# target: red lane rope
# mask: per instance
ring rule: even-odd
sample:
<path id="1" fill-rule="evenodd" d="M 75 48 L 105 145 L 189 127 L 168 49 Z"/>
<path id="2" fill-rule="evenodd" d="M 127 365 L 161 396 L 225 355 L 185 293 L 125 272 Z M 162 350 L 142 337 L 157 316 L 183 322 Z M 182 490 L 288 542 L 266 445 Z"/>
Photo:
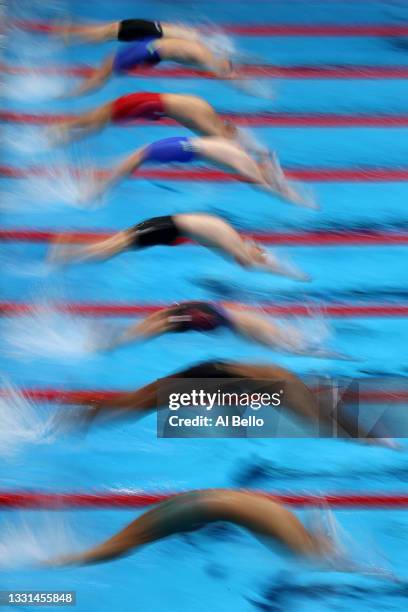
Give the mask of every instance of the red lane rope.
<path id="1" fill-rule="evenodd" d="M 81 403 L 85 402 L 90 403 L 103 400 L 109 400 L 118 396 L 123 391 L 101 390 L 65 390 L 53 388 L 45 389 L 20 389 L 19 392 L 22 396 L 33 401 L 69 404 Z M 376 388 L 367 390 L 362 389 L 357 392 L 347 391 L 341 397 L 350 402 L 357 401 L 371 404 L 382 403 L 405 404 L 408 400 L 408 390 L 400 389 L 389 389 L 385 390 Z M 0 388 L 0 396 L 7 397 L 9 391 Z"/>
<path id="2" fill-rule="evenodd" d="M 350 317 L 408 317 L 408 304 L 353 304 L 349 303 L 316 305 L 304 303 L 274 304 L 265 303 L 258 306 L 241 306 L 245 309 L 254 310 L 273 316 L 286 316 L 293 315 L 305 317 L 312 317 L 318 315 L 343 318 Z M 120 317 L 149 315 L 163 308 L 169 307 L 175 304 L 134 304 L 112 303 L 71 303 L 69 304 L 55 304 L 51 307 L 61 312 L 94 317 L 116 316 Z M 18 316 L 41 310 L 42 305 L 29 304 L 22 302 L 0 302 L 0 315 Z"/>
<path id="3" fill-rule="evenodd" d="M 365 37 L 385 37 L 408 36 L 408 26 L 387 24 L 377 25 L 343 25 L 323 24 L 319 25 L 277 24 L 220 24 L 221 29 L 228 33 L 247 36 L 308 36 Z M 24 30 L 43 33 L 47 33 L 58 32 L 58 27 L 49 23 L 35 21 L 19 20 L 14 22 L 14 25 Z"/>
<path id="4" fill-rule="evenodd" d="M 361 168 L 284 168 L 285 173 L 289 178 L 309 182 L 404 182 L 408 180 L 408 167 L 394 168 L 363 167 Z M 132 174 L 132 178 L 137 179 L 183 181 L 222 182 L 240 181 L 245 182 L 237 175 L 219 170 L 205 169 L 180 170 L 176 169 L 140 169 Z M 7 178 L 23 178 L 33 176 L 50 176 L 49 170 L 45 167 L 34 166 L 23 169 L 6 165 L 0 165 L 0 177 Z M 103 178 L 107 176 L 108 170 L 100 169 L 95 171 L 96 175 Z M 79 173 L 79 169 L 71 168 L 72 174 Z M 52 177 L 59 171 L 53 170 Z"/>
<path id="5" fill-rule="evenodd" d="M 364 65 L 342 66 L 281 66 L 250 64 L 238 66 L 241 77 L 264 78 L 316 79 L 404 79 L 408 77 L 408 66 L 368 66 Z M 85 77 L 90 75 L 94 72 L 94 68 L 82 65 L 67 66 L 61 65 L 28 67 L 30 66 L 9 65 L 2 63 L 0 67 L 0 71 L 9 74 L 19 75 L 26 74 L 41 74 Z M 163 68 L 155 67 L 155 69 L 139 67 L 128 72 L 129 75 L 153 78 L 217 78 L 211 73 L 184 67 Z"/>
<path id="6" fill-rule="evenodd" d="M 240 126 L 263 127 L 271 126 L 280 127 L 395 127 L 408 126 L 408 115 L 373 115 L 359 114 L 355 115 L 341 114 L 306 114 L 284 113 L 236 113 L 221 113 L 222 119 L 231 121 Z M 40 125 L 59 122 L 70 118 L 75 115 L 63 114 L 34 114 L 0 110 L 0 121 Z M 141 118 L 118 123 L 114 126 L 123 127 L 131 125 L 151 125 L 151 121 Z M 164 118 L 160 120 L 160 125 L 178 125 L 176 121 L 168 118 Z"/>
<path id="7" fill-rule="evenodd" d="M 266 233 L 252 232 L 242 232 L 242 235 L 263 244 L 270 245 L 301 246 L 311 246 L 370 245 L 375 244 L 379 245 L 408 244 L 408 232 L 386 231 L 372 231 L 368 229 L 357 231 L 331 231 L 297 232 L 270 232 Z M 39 242 L 52 242 L 62 235 L 69 235 L 70 241 L 81 243 L 92 242 L 110 237 L 115 233 L 106 231 L 74 231 L 60 232 L 51 230 L 11 229 L 0 229 L 0 241 Z M 177 243 L 188 243 L 197 244 L 190 240 L 182 238 Z"/>
<path id="8" fill-rule="evenodd" d="M 110 508 L 114 509 L 127 508 L 140 508 L 169 499 L 177 493 L 136 492 L 132 493 L 111 491 L 107 492 L 77 493 L 51 493 L 32 491 L 2 491 L 0 495 L 0 508 L 6 509 L 17 508 L 23 509 L 42 508 L 57 510 L 66 508 L 85 509 Z M 321 495 L 284 493 L 260 491 L 253 491 L 261 495 L 291 506 L 306 507 L 314 506 L 323 504 L 340 508 L 406 508 L 408 504 L 408 494 L 399 492 L 386 494 L 382 493 L 341 493 Z"/>

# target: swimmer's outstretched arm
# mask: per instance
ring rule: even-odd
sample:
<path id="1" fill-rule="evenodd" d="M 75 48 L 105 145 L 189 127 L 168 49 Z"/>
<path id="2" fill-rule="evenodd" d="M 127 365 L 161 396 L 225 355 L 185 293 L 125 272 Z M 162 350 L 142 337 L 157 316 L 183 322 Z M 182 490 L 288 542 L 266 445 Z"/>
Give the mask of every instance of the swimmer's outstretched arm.
<path id="1" fill-rule="evenodd" d="M 76 97 L 100 88 L 110 77 L 113 71 L 113 64 L 114 58 L 111 56 L 106 58 L 102 65 L 98 68 L 94 70 L 90 76 L 85 78 L 77 87 L 62 96 L 63 98 Z"/>

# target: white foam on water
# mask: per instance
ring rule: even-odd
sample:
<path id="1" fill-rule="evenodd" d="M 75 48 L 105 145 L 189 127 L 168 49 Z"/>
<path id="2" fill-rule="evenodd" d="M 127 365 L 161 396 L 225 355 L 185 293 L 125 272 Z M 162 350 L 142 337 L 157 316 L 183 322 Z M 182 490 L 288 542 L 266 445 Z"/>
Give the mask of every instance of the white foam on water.
<path id="1" fill-rule="evenodd" d="M 234 42 L 232 38 L 226 34 L 220 29 L 212 27 L 205 30 L 205 34 L 202 38 L 202 43 L 210 49 L 215 54 L 229 57 L 233 58 L 237 53 L 237 49 Z"/>
<path id="2" fill-rule="evenodd" d="M 18 568 L 40 564 L 52 558 L 71 552 L 79 547 L 78 537 L 74 532 L 67 518 L 62 514 L 41 511 L 41 514 L 27 516 L 22 512 L 2 524 L 0 532 L 0 568 Z"/>
<path id="3" fill-rule="evenodd" d="M 319 351 L 330 353 L 331 349 L 328 346 L 333 339 L 334 335 L 334 331 L 328 320 L 324 315 L 311 308 L 309 317 L 303 318 L 295 316 L 285 320 L 281 325 L 282 335 L 282 349 L 291 351 L 292 350 L 313 354 L 315 352 L 319 355 Z M 265 313 L 266 319 L 269 315 Z M 334 350 L 333 355 L 336 354 Z"/>
<path id="4" fill-rule="evenodd" d="M 15 153 L 22 155 L 31 155 L 50 151 L 53 147 L 52 143 L 47 135 L 46 129 L 39 127 L 29 126 L 27 125 L 4 129 L 1 137 L 2 145 Z"/>
<path id="5" fill-rule="evenodd" d="M 40 212 L 60 208 L 62 204 L 78 209 L 87 209 L 101 206 L 102 200 L 87 202 L 85 197 L 93 191 L 98 183 L 94 168 L 84 163 L 80 167 L 74 168 L 68 165 L 63 157 L 60 162 L 57 157 L 54 162 L 43 167 L 43 174 L 39 176 L 30 176 L 18 181 L 14 190 L 5 194 L 0 209 L 4 211 L 21 212 Z"/>
<path id="6" fill-rule="evenodd" d="M 273 80 L 265 78 L 254 79 L 242 77 L 236 79 L 225 81 L 240 91 L 248 95 L 267 100 L 275 100 L 277 96 L 277 82 L 275 78 Z"/>
<path id="7" fill-rule="evenodd" d="M 255 135 L 254 131 L 247 128 L 240 128 L 236 129 L 238 133 L 237 138 L 238 143 L 245 149 L 249 152 L 262 153 L 266 154 L 268 152 L 268 148 L 260 142 L 260 141 Z"/>
<path id="8" fill-rule="evenodd" d="M 51 99 L 60 97 L 66 93 L 73 85 L 72 81 L 58 74 L 46 75 L 34 70 L 31 70 L 22 74 L 8 75 L 2 87 L 3 91 L 2 93 L 4 97 L 13 100 L 28 101 L 37 101 Z"/>
<path id="9" fill-rule="evenodd" d="M 42 409 L 32 401 L 26 398 L 8 381 L 4 379 L 1 381 L 2 395 L 0 398 L 0 454 L 3 458 L 10 459 L 16 456 L 27 444 L 48 444 L 54 441 L 56 435 L 54 426 L 55 418 L 54 414 L 50 414 L 46 409 Z"/>
<path id="10" fill-rule="evenodd" d="M 4 350 L 10 357 L 19 359 L 23 361 L 31 360 L 36 357 L 51 359 L 67 362 L 95 358 L 95 348 L 103 333 L 101 326 L 94 321 L 84 318 L 56 311 L 52 306 L 39 304 L 30 315 L 10 318 L 3 334 Z"/>
<path id="11" fill-rule="evenodd" d="M 49 263 L 45 261 L 36 261 L 32 259 L 25 259 L 23 261 L 18 257 L 13 257 L 9 254 L 0 253 L 0 265 L 2 272 L 21 278 L 28 278 L 45 279 L 49 276 L 51 271 Z"/>

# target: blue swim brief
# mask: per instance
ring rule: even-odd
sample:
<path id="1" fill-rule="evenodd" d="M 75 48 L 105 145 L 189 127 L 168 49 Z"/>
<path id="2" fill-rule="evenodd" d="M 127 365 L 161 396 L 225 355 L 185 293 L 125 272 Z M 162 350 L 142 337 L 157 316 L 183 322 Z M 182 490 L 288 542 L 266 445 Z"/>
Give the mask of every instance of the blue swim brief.
<path id="1" fill-rule="evenodd" d="M 197 152 L 191 139 L 187 137 L 172 137 L 157 141 L 147 146 L 144 153 L 144 162 L 170 163 L 171 162 L 188 163 L 194 160 L 197 156 Z"/>
<path id="2" fill-rule="evenodd" d="M 158 39 L 151 37 L 127 45 L 119 50 L 114 57 L 113 68 L 114 72 L 123 72 L 144 64 L 154 65 L 160 62 L 161 58 L 158 52 L 154 47 L 153 43 Z"/>

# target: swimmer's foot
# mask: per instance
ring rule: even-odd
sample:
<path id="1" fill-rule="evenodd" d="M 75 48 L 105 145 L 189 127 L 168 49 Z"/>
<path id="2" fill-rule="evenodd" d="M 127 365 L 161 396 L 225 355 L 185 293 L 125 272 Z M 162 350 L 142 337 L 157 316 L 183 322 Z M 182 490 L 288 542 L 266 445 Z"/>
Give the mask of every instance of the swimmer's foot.
<path id="1" fill-rule="evenodd" d="M 263 262 L 261 266 L 276 274 L 287 277 L 300 282 L 311 282 L 311 277 L 291 263 L 286 261 L 279 260 L 273 253 L 269 252 L 264 254 Z"/>
<path id="2" fill-rule="evenodd" d="M 303 194 L 290 183 L 285 176 L 276 153 L 265 152 L 261 156 L 261 166 L 266 178 L 272 189 L 284 199 L 293 204 L 316 210 L 320 208 L 311 195 Z"/>

